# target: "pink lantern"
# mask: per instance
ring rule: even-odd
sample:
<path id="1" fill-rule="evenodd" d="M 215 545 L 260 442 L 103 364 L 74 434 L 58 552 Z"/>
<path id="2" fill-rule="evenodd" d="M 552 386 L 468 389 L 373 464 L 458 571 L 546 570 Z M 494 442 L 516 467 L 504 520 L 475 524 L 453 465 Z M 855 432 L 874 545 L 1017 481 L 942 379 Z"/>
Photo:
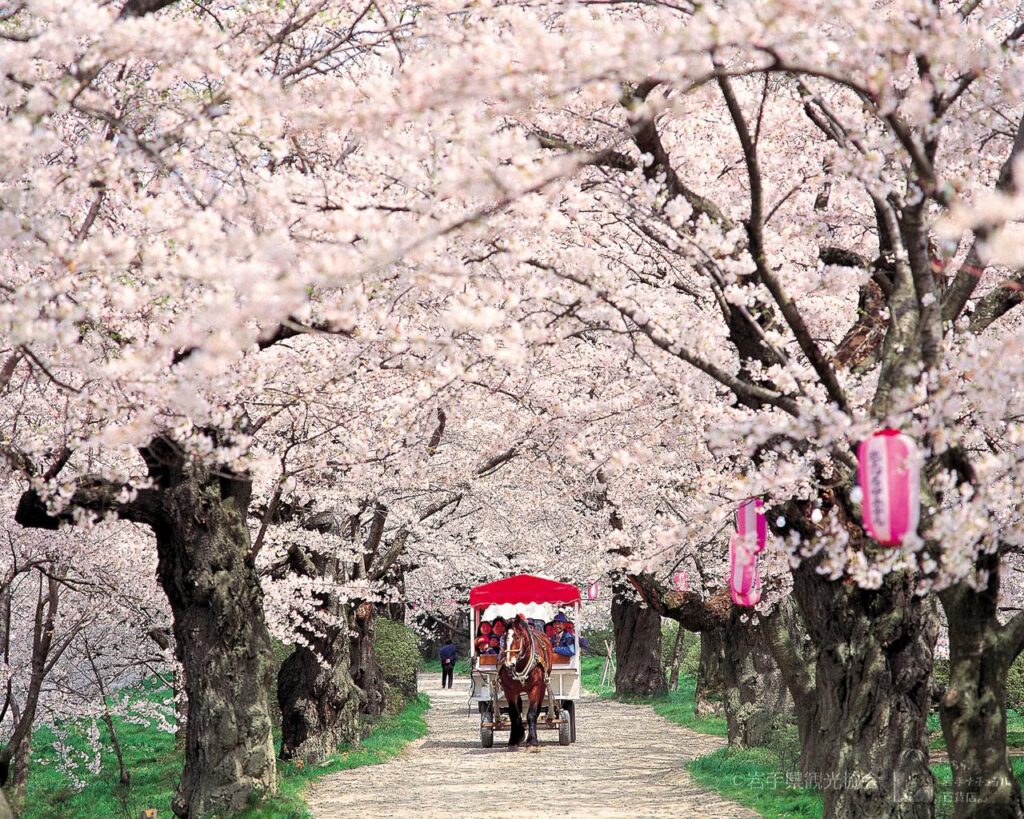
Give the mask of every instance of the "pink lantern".
<path id="1" fill-rule="evenodd" d="M 862 494 L 862 519 L 865 530 L 875 541 L 888 546 L 899 546 L 907 534 L 916 531 L 919 521 L 920 503 L 919 462 L 914 441 L 894 429 L 886 429 L 875 433 L 860 444 L 858 452 L 858 478 Z"/>
<path id="2" fill-rule="evenodd" d="M 761 598 L 761 584 L 759 572 L 759 558 L 756 548 L 756 541 L 751 537 L 744 537 L 734 534 L 730 544 L 730 570 L 729 583 L 733 602 L 737 605 L 745 607 L 755 607 Z"/>
<path id="3" fill-rule="evenodd" d="M 596 579 L 592 584 L 590 584 L 587 590 L 587 596 L 588 600 L 593 601 L 598 599 L 599 593 L 599 583 Z"/>
<path id="4" fill-rule="evenodd" d="M 756 553 L 762 552 L 765 548 L 767 540 L 767 525 L 762 498 L 748 498 L 740 503 L 736 515 L 736 532 L 743 537 L 755 537 Z"/>
<path id="5" fill-rule="evenodd" d="M 673 576 L 673 584 L 678 591 L 689 591 L 690 589 L 688 581 L 688 576 L 686 571 L 675 572 Z"/>

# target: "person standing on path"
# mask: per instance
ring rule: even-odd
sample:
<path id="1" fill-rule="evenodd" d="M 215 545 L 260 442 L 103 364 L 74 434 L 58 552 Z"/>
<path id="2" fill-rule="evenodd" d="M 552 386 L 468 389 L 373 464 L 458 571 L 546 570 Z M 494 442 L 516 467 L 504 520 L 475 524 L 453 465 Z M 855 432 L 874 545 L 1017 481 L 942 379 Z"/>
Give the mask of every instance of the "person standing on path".
<path id="1" fill-rule="evenodd" d="M 451 689 L 453 684 L 454 669 L 457 653 L 457 649 L 452 639 L 449 637 L 447 641 L 440 649 L 440 656 L 442 671 L 441 687 L 445 689 L 447 680 L 447 688 Z"/>

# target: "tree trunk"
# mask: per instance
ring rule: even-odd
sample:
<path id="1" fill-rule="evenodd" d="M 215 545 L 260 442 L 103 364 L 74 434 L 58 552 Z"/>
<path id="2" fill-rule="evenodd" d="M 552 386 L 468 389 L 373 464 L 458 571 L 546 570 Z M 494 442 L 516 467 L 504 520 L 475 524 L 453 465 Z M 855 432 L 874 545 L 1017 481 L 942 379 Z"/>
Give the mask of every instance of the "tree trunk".
<path id="1" fill-rule="evenodd" d="M 102 719 L 108 730 L 112 746 L 119 768 L 119 781 L 121 785 L 129 785 L 130 777 L 126 768 L 119 738 L 109 708 L 106 686 L 87 639 L 84 643 L 86 656 L 96 680 L 103 711 Z"/>
<path id="2" fill-rule="evenodd" d="M 712 704 L 711 697 L 719 697 L 721 690 L 724 631 L 733 607 L 728 593 L 723 591 L 706 598 L 693 591 L 680 591 L 667 588 L 649 574 L 628 575 L 629 581 L 643 600 L 660 615 L 677 621 L 682 628 L 701 634 L 701 657 L 696 690 L 696 714 L 703 715 L 719 710 L 717 706 Z"/>
<path id="3" fill-rule="evenodd" d="M 285 759 L 302 759 L 309 765 L 319 764 L 337 750 L 338 746 L 356 741 L 360 735 L 359 715 L 363 700 L 362 693 L 349 675 L 348 638 L 342 633 L 334 642 L 334 651 L 322 663 L 318 655 L 306 647 L 300 646 L 284 661 L 278 675 L 278 699 L 282 713 L 282 740 L 281 757 Z"/>
<path id="4" fill-rule="evenodd" d="M 622 595 L 632 596 L 627 587 L 616 589 L 611 611 L 615 640 L 615 653 L 617 665 L 615 677 L 616 695 L 648 696 L 666 693 L 666 687 L 661 658 L 661 616 L 653 609 Z"/>
<path id="5" fill-rule="evenodd" d="M 815 685 L 815 671 L 816 655 L 794 599 L 790 596 L 779 601 L 774 612 L 770 616 L 763 619 L 762 632 L 784 679 L 795 706 L 795 716 L 800 742 L 800 769 L 805 782 L 812 782 L 820 772 L 822 734 L 818 719 L 818 704 Z"/>
<path id="6" fill-rule="evenodd" d="M 269 634 L 264 621 L 261 589 L 249 551 L 250 542 L 246 516 L 251 486 L 247 478 L 218 475 L 178 462 L 162 495 L 163 515 L 154 525 L 158 551 L 158 576 L 173 609 L 176 654 L 184 667 L 188 709 L 185 768 L 172 805 L 176 815 L 193 819 L 219 812 L 243 810 L 253 798 L 276 790 L 275 761 L 267 694 L 272 674 L 272 658 Z"/>
<path id="7" fill-rule="evenodd" d="M 1014 643 L 1019 620 L 1004 630 L 997 618 L 999 573 L 997 565 L 989 575 L 989 587 L 981 591 L 972 590 L 963 582 L 939 594 L 949 625 L 950 657 L 950 683 L 940 701 L 939 713 L 953 775 L 953 799 L 955 819 L 1020 819 L 1024 814 L 1024 800 L 1019 783 L 1010 766 L 1006 743 L 1006 683 L 1008 670 L 1020 647 Z"/>
<path id="8" fill-rule="evenodd" d="M 756 626 L 752 622 L 752 613 L 734 609 L 726 629 L 725 656 L 723 666 L 725 711 L 728 725 L 728 744 L 740 747 L 753 747 L 765 744 L 774 730 L 778 729 L 791 711 L 791 702 L 782 676 L 772 656 L 760 622 Z"/>
<path id="9" fill-rule="evenodd" d="M 41 692 L 48 668 L 56 658 L 51 659 L 50 653 L 53 646 L 60 593 L 58 579 L 52 575 L 45 578 L 40 574 L 34 618 L 29 684 L 25 696 L 25 704 L 20 713 L 14 708 L 12 715 L 13 729 L 6 743 L 0 751 L 0 786 L 9 787 L 13 778 L 20 775 L 26 780 L 29 761 L 28 744 L 33 728 Z M 23 790 L 25 782 L 21 781 L 16 787 Z M 12 773 L 12 761 L 15 767 Z"/>
<path id="10" fill-rule="evenodd" d="M 903 573 L 887 574 L 878 590 L 863 590 L 852 584 L 831 581 L 816 573 L 816 560 L 806 560 L 794 572 L 794 595 L 818 651 L 815 672 L 817 711 L 821 716 L 821 750 L 817 764 L 826 817 L 833 819 L 928 819 L 934 815 L 933 797 L 934 785 L 928 759 L 927 717 L 930 701 L 932 659 L 938 629 L 934 601 L 914 595 L 914 579 Z"/>
<path id="11" fill-rule="evenodd" d="M 306 645 L 298 645 L 281 666 L 277 681 L 277 696 L 282 715 L 282 738 L 281 757 L 285 759 L 302 759 L 309 765 L 319 764 L 341 745 L 358 740 L 360 733 L 359 715 L 363 702 L 363 695 L 350 676 L 350 649 L 347 625 L 349 613 L 332 586 L 340 580 L 341 566 L 338 557 L 294 547 L 288 556 L 293 572 L 325 581 L 326 590 L 315 593 L 322 617 L 317 618 L 321 624 L 318 629 L 303 629 Z M 324 535 L 342 536 L 334 514 L 316 515 L 303 525 Z"/>
<path id="12" fill-rule="evenodd" d="M 20 805 L 24 802 L 31 759 L 31 748 L 32 736 L 31 731 L 18 747 L 13 761 L 12 772 L 9 787 L 9 792 L 14 803 Z"/>
<path id="13" fill-rule="evenodd" d="M 375 609 L 373 604 L 366 600 L 356 605 L 349 618 L 350 626 L 351 678 L 366 696 L 362 712 L 370 716 L 378 716 L 386 710 L 386 686 L 382 671 L 374 650 L 374 629 Z"/>
<path id="14" fill-rule="evenodd" d="M 678 687 L 678 682 L 683 653 L 685 634 L 685 629 L 679 624 L 677 624 L 677 633 L 673 645 L 672 653 L 669 665 L 670 670 L 669 685 L 669 690 L 674 692 Z"/>
<path id="15" fill-rule="evenodd" d="M 151 526 L 156 536 L 159 579 L 171 605 L 176 655 L 184 669 L 188 708 L 185 767 L 172 806 L 178 816 L 193 818 L 243 809 L 256 797 L 276 791 L 276 773 L 268 701 L 273 662 L 269 636 L 264 619 L 261 587 L 255 569 L 246 519 L 252 480 L 223 466 L 214 468 L 194 463 L 174 441 L 161 435 L 140 450 L 154 485 L 124 499 L 124 485 L 94 475 L 80 478 L 68 507 L 55 519 L 35 491 L 22 493 L 15 519 L 23 526 L 55 530 L 62 521 L 74 523 L 76 508 Z"/>
<path id="16" fill-rule="evenodd" d="M 704 630 L 700 634 L 701 644 L 695 695 L 695 714 L 699 717 L 721 712 L 724 689 L 724 676 L 725 642 L 724 627 Z"/>
<path id="17" fill-rule="evenodd" d="M 175 699 L 175 716 L 176 720 L 175 737 L 175 748 L 183 751 L 187 743 L 188 704 L 185 680 L 186 676 L 184 670 L 176 668 L 173 675 Z"/>

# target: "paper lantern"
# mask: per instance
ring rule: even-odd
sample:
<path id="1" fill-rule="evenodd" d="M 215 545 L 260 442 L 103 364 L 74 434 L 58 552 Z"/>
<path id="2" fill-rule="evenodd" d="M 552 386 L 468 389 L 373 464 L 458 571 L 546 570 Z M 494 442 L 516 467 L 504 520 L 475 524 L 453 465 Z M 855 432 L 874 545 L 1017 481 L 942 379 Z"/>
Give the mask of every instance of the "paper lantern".
<path id="1" fill-rule="evenodd" d="M 738 533 L 732 536 L 730 544 L 730 570 L 729 583 L 733 601 L 737 606 L 754 607 L 760 601 L 761 589 L 759 570 L 759 557 L 756 547 L 756 540 L 752 537 L 742 537 Z"/>
<path id="2" fill-rule="evenodd" d="M 886 546 L 899 546 L 907 534 L 916 531 L 919 522 L 920 502 L 919 460 L 913 440 L 896 430 L 886 429 L 874 434 L 860 444 L 858 451 L 858 478 L 862 494 L 862 520 L 865 531 L 876 541 Z"/>
<path id="3" fill-rule="evenodd" d="M 756 553 L 762 552 L 766 546 L 767 538 L 767 525 L 762 498 L 748 498 L 740 503 L 736 515 L 736 532 L 743 537 L 753 537 L 756 544 Z"/>
<path id="4" fill-rule="evenodd" d="M 588 600 L 593 601 L 598 599 L 599 593 L 599 584 L 596 580 L 587 588 L 587 596 Z"/>
<path id="5" fill-rule="evenodd" d="M 678 591 L 690 591 L 687 572 L 683 571 L 674 573 L 673 578 L 673 584 Z"/>

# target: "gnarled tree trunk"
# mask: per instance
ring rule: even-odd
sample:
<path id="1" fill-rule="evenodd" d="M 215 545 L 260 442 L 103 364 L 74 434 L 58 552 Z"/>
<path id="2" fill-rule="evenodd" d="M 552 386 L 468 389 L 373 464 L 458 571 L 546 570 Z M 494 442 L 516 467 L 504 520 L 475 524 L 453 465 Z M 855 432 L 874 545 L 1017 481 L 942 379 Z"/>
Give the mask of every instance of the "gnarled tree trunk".
<path id="1" fill-rule="evenodd" d="M 362 712 L 370 716 L 377 716 L 385 712 L 386 706 L 386 685 L 381 667 L 374 651 L 374 631 L 375 609 L 373 604 L 367 601 L 362 601 L 355 606 L 349 617 L 350 631 L 351 677 L 366 696 Z"/>
<path id="2" fill-rule="evenodd" d="M 616 663 L 615 686 L 617 695 L 648 696 L 665 693 L 666 686 L 661 657 L 661 616 L 657 611 L 634 600 L 632 592 L 626 587 L 620 587 L 615 590 L 611 611 L 615 640 Z"/>
<path id="3" fill-rule="evenodd" d="M 107 513 L 150 526 L 157 537 L 158 577 L 172 607 L 176 655 L 184 667 L 189 707 L 187 727 L 185 768 L 172 805 L 177 816 L 193 818 L 244 809 L 254 797 L 276 790 L 275 763 L 267 694 L 272 672 L 270 640 L 263 616 L 262 593 L 252 558 L 246 518 L 251 488 L 249 477 L 192 463 L 172 441 L 159 437 L 141 451 L 155 485 L 137 492 L 131 500 L 123 500 L 123 486 L 98 478 L 81 479 L 70 506 L 59 518 L 72 522 L 74 507 Z M 60 525 L 33 491 L 22 495 L 16 519 L 24 526 L 53 529 Z"/>
<path id="4" fill-rule="evenodd" d="M 794 599 L 789 596 L 780 600 L 772 614 L 763 619 L 761 629 L 793 700 L 800 745 L 800 769 L 805 782 L 811 782 L 819 772 L 822 736 L 818 718 L 818 704 L 815 685 L 815 671 L 816 655 Z"/>
<path id="5" fill-rule="evenodd" d="M 771 734 L 791 712 L 791 703 L 785 683 L 772 655 L 760 621 L 755 626 L 751 613 L 734 609 L 726 629 L 723 670 L 724 684 L 724 700 L 730 746 L 751 747 L 765 744 Z"/>
<path id="6" fill-rule="evenodd" d="M 723 709 L 725 645 L 724 626 L 700 632 L 701 645 L 695 693 L 695 713 L 699 716 L 705 716 L 719 712 Z"/>
<path id="7" fill-rule="evenodd" d="M 1010 766 L 1006 743 L 1006 683 L 1009 666 L 1020 651 L 1024 630 L 1020 616 L 1003 628 L 996 617 L 999 585 L 998 556 L 985 554 L 980 560 L 990 572 L 988 588 L 976 591 L 963 582 L 939 594 L 949 625 L 950 655 L 950 682 L 940 701 L 939 713 L 953 775 L 953 798 L 955 819 L 1020 819 L 1024 814 L 1024 800 L 1019 782 Z"/>
<path id="8" fill-rule="evenodd" d="M 249 551 L 250 544 L 246 518 L 251 486 L 248 479 L 217 476 L 198 468 L 179 465 L 162 494 L 162 515 L 154 527 L 158 551 L 158 575 L 173 611 L 176 653 L 185 669 L 188 710 L 185 768 L 172 805 L 177 816 L 196 818 L 218 811 L 236 811 L 245 808 L 253 797 L 276 790 L 274 752 L 267 694 L 272 676 L 272 659 L 269 635 L 263 617 L 262 592 Z"/>
<path id="9" fill-rule="evenodd" d="M 928 737 L 926 721 L 930 702 L 931 670 L 938 623 L 933 600 L 914 595 L 914 580 L 903 573 L 888 574 L 878 590 L 863 590 L 852 584 L 831 581 L 814 572 L 816 561 L 807 560 L 794 573 L 794 595 L 817 649 L 815 688 L 821 740 L 818 768 L 826 816 L 835 819 L 927 819 L 934 815 L 933 798 L 934 782 L 928 760 Z"/>
<path id="10" fill-rule="evenodd" d="M 319 629 L 304 629 L 305 645 L 297 645 L 278 671 L 277 696 L 282 715 L 282 736 L 281 757 L 285 759 L 302 759 L 308 764 L 318 764 L 335 751 L 339 745 L 357 740 L 360 733 L 359 714 L 365 697 L 350 676 L 350 649 L 347 628 L 336 624 L 347 624 L 349 613 L 337 594 L 330 590 L 332 582 L 337 582 L 342 571 L 339 559 L 319 552 L 309 552 L 296 546 L 289 553 L 289 562 L 293 572 L 327 581 L 327 590 L 315 594 L 323 615 Z M 314 529 L 324 535 L 340 537 L 341 531 L 333 514 L 317 515 L 305 523 L 306 528 Z"/>
<path id="11" fill-rule="evenodd" d="M 312 765 L 318 764 L 335 752 L 339 745 L 358 740 L 360 733 L 359 714 L 364 696 L 353 682 L 348 669 L 348 639 L 343 634 L 333 642 L 326 668 L 315 653 L 305 646 L 299 646 L 283 663 L 279 672 L 277 692 L 282 715 L 282 740 L 281 757 L 285 759 L 301 759 Z"/>

